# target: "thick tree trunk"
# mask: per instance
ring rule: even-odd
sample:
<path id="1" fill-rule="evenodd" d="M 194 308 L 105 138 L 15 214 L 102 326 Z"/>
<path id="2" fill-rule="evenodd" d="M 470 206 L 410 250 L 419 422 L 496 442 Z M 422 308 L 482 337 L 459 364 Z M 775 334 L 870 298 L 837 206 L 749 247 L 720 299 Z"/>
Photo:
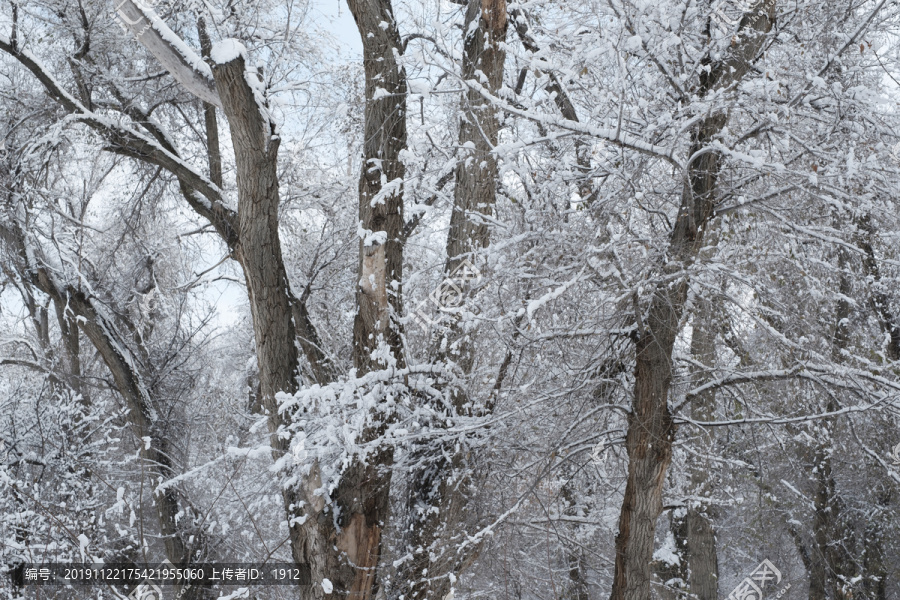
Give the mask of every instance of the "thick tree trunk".
<path id="1" fill-rule="evenodd" d="M 674 284 L 661 284 L 655 290 L 647 316 L 646 326 L 639 321 L 636 351 L 634 404 L 628 418 L 626 445 L 629 458 L 629 469 L 616 543 L 616 566 L 611 600 L 649 600 L 651 567 L 656 521 L 662 510 L 662 491 L 665 475 L 670 462 L 675 431 L 668 405 L 668 394 L 672 377 L 672 353 L 687 295 L 688 282 L 684 279 Z M 682 203 L 669 246 L 670 261 L 662 268 L 667 274 L 681 271 L 693 262 L 701 246 L 706 227 L 713 214 L 720 156 L 716 151 L 703 154 L 689 166 L 689 181 L 685 186 Z M 717 115 L 705 118 L 695 133 L 691 151 L 692 155 L 706 146 L 725 124 L 725 117 Z"/>
<path id="2" fill-rule="evenodd" d="M 453 273 L 464 260 L 471 257 L 472 252 L 489 244 L 488 222 L 478 215 L 493 216 L 498 176 L 497 158 L 493 151 L 498 139 L 500 126 L 498 110 L 476 90 L 468 89 L 462 102 L 459 138 L 460 153 L 455 174 L 454 200 L 447 243 L 447 263 L 445 269 L 446 274 Z M 502 87 L 505 52 L 503 46 L 507 29 L 507 13 L 505 0 L 471 0 L 466 9 L 462 79 L 484 85 L 492 95 Z M 469 356 L 460 365 L 468 364 Z"/>
<path id="3" fill-rule="evenodd" d="M 713 526 L 714 507 L 700 500 L 710 488 L 708 481 L 708 465 L 697 463 L 698 458 L 693 456 L 688 459 L 688 469 L 690 480 L 686 495 L 689 499 L 683 513 L 672 518 L 670 526 L 681 560 L 677 568 L 657 571 L 658 577 L 679 577 L 684 583 L 684 589 L 672 596 L 679 598 L 689 596 L 698 600 L 718 600 L 718 567 L 715 530 Z M 710 300 L 703 298 L 695 298 L 696 310 L 692 323 L 691 356 L 701 365 L 714 366 L 716 361 L 714 306 Z M 714 389 L 707 389 L 691 399 L 691 418 L 698 421 L 714 421 L 716 403 L 716 394 Z M 695 367 L 691 377 L 691 386 L 697 388 L 708 381 L 707 370 L 701 367 Z M 711 453 L 714 431 L 705 431 L 699 443 L 707 446 L 698 453 Z M 715 246 L 715 241 L 709 241 L 707 248 Z"/>
<path id="4" fill-rule="evenodd" d="M 406 75 L 397 61 L 401 46 L 397 27 L 389 0 L 350 0 L 348 4 L 355 19 L 362 39 L 366 80 L 366 98 L 363 166 L 359 184 L 359 219 L 362 232 L 356 294 L 357 307 L 353 335 L 353 361 L 358 376 L 382 368 L 403 368 L 402 332 L 397 318 L 402 314 L 402 267 L 403 185 L 404 169 L 399 153 L 406 148 Z M 346 598 L 369 600 L 378 593 L 380 583 L 378 573 L 383 531 L 388 519 L 390 480 L 391 451 L 385 449 L 363 461 L 356 456 L 344 471 L 331 497 L 334 514 L 326 512 L 322 499 L 309 497 L 307 515 L 300 527 L 304 533 L 303 555 L 311 567 L 313 585 L 302 592 L 304 598 Z M 312 349 L 321 347 L 303 328 L 309 317 L 301 303 L 294 315 L 304 343 Z M 372 441 L 383 433 L 383 426 L 376 426 L 363 433 L 363 442 Z M 315 466 L 307 488 L 312 489 L 320 484 Z M 328 594 L 322 584 L 326 578 L 330 584 Z"/>
<path id="5" fill-rule="evenodd" d="M 403 223 L 403 199 L 402 186 L 405 170 L 399 154 L 407 147 L 406 112 L 406 73 L 397 61 L 402 47 L 390 0 L 349 0 L 349 7 L 355 19 L 363 44 L 366 95 L 363 166 L 359 182 L 359 221 L 365 237 L 360 240 L 359 281 L 356 292 L 357 310 L 354 328 L 353 360 L 359 374 L 391 366 L 402 367 L 403 362 L 400 326 L 396 319 L 402 314 L 402 296 L 401 289 L 403 248 L 401 238 Z M 372 356 L 382 343 L 388 347 L 392 358 L 386 360 Z"/>
<path id="6" fill-rule="evenodd" d="M 465 470 L 465 458 L 453 447 L 428 448 L 420 458 L 426 465 L 413 476 L 407 503 L 411 520 L 407 544 L 413 556 L 399 571 L 399 593 L 410 599 L 442 599 L 451 592 L 453 578 L 477 559 L 479 545 L 474 545 L 461 554 L 450 546 L 449 533 L 456 530 L 471 492 L 471 479 L 467 476 L 453 477 Z M 444 276 L 453 279 L 461 294 L 456 307 L 463 306 L 471 291 L 466 278 L 455 276 L 467 261 L 472 262 L 475 251 L 489 246 L 490 236 L 487 220 L 479 215 L 493 216 L 498 179 L 498 162 L 493 150 L 498 141 L 500 122 L 498 110 L 476 90 L 468 89 L 463 100 L 459 136 L 460 153 L 455 172 L 454 204 L 451 215 Z M 470 0 L 466 8 L 462 79 L 483 85 L 494 95 L 502 86 L 505 57 L 503 46 L 507 30 L 506 0 Z M 436 337 L 433 352 L 435 361 L 452 363 L 462 374 L 470 374 L 474 364 L 475 349 L 469 331 L 459 318 L 453 318 Z M 455 388 L 451 391 L 454 410 L 459 414 L 472 412 L 467 394 Z"/>
<path id="7" fill-rule="evenodd" d="M 675 283 L 665 282 L 656 286 L 644 324 L 639 314 L 636 336 L 636 359 L 633 407 L 629 415 L 626 447 L 629 459 L 628 474 L 616 541 L 616 560 L 611 600 L 650 600 L 651 567 L 656 521 L 662 510 L 662 494 L 666 471 L 671 460 L 675 428 L 667 402 L 672 378 L 672 354 L 687 296 L 688 282 L 683 278 Z M 693 135 L 691 157 L 697 156 L 688 166 L 688 180 L 685 184 L 681 207 L 670 239 L 666 262 L 661 266 L 664 274 L 680 273 L 694 262 L 701 247 L 706 229 L 714 213 L 721 156 L 718 152 L 708 150 L 708 146 L 727 123 L 725 114 L 716 113 L 703 119 Z M 720 63 L 711 63 L 701 76 L 699 95 L 705 97 L 710 91 L 726 87 L 740 80 L 749 70 L 774 22 L 775 0 L 758 2 L 742 19 L 730 53 Z"/>
<path id="8" fill-rule="evenodd" d="M 298 388 L 297 378 L 298 356 L 293 316 L 292 297 L 282 256 L 278 227 L 279 196 L 277 170 L 278 137 L 274 135 L 274 126 L 262 112 L 261 101 L 247 80 L 258 75 L 247 71 L 243 55 L 239 54 L 227 62 L 214 65 L 213 72 L 223 111 L 228 120 L 235 154 L 238 190 L 237 233 L 233 254 L 243 269 L 252 315 L 260 384 L 260 403 L 267 414 L 273 458 L 277 460 L 288 451 L 289 440 L 277 434 L 285 422 L 278 411 L 276 393 L 295 393 Z M 304 520 L 303 501 L 308 501 L 297 487 L 281 490 L 288 519 L 292 557 L 299 566 L 310 563 L 304 532 L 297 522 Z"/>

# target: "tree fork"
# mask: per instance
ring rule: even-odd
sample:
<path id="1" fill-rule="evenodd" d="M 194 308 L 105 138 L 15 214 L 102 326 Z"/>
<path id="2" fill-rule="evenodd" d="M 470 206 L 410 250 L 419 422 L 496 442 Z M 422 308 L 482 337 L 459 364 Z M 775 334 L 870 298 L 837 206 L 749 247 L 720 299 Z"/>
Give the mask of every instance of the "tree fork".
<path id="1" fill-rule="evenodd" d="M 683 277 L 678 283 L 660 283 L 654 291 L 644 326 L 639 314 L 636 336 L 636 359 L 633 407 L 628 417 L 626 444 L 629 461 L 627 480 L 616 539 L 616 558 L 611 600 L 650 600 L 651 568 L 656 521 L 662 510 L 662 494 L 666 472 L 671 461 L 675 427 L 667 401 L 672 379 L 672 353 L 687 299 L 688 281 Z M 681 206 L 670 238 L 666 262 L 662 267 L 663 272 L 672 274 L 682 271 L 694 262 L 700 250 L 707 227 L 714 214 L 721 157 L 719 152 L 707 150 L 708 146 L 724 127 L 727 119 L 724 114 L 715 113 L 703 119 L 693 134 Z M 741 18 L 738 33 L 728 55 L 716 63 L 707 61 L 708 69 L 701 74 L 698 94 L 703 98 L 711 91 L 726 88 L 741 80 L 751 68 L 775 19 L 776 0 L 762 0 Z"/>

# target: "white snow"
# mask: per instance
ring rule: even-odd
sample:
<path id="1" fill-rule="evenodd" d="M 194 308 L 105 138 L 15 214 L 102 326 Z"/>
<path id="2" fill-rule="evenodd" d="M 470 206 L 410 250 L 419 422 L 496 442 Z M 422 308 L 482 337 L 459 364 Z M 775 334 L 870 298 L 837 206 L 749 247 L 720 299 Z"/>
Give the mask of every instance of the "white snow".
<path id="1" fill-rule="evenodd" d="M 582 272 L 578 274 L 578 275 L 568 282 L 549 292 L 537 299 L 529 302 L 526 310 L 529 321 L 532 319 L 534 313 L 544 305 L 560 297 L 568 289 L 580 280 Z"/>
<path id="2" fill-rule="evenodd" d="M 639 50 L 642 46 L 642 39 L 640 36 L 636 35 L 627 39 L 625 43 L 625 49 L 632 52 Z"/>
<path id="3" fill-rule="evenodd" d="M 244 57 L 246 60 L 247 51 L 244 45 L 240 41 L 230 38 L 215 43 L 211 49 L 210 58 L 217 64 L 225 64 L 230 62 L 239 57 Z"/>
<path id="4" fill-rule="evenodd" d="M 662 546 L 657 549 L 653 555 L 653 559 L 669 565 L 680 565 L 680 558 L 677 553 L 674 537 L 671 531 L 668 531 Z"/>
<path id="5" fill-rule="evenodd" d="M 382 98 L 392 96 L 386 89 L 381 87 L 377 87 L 373 93 L 372 100 L 378 100 Z"/>

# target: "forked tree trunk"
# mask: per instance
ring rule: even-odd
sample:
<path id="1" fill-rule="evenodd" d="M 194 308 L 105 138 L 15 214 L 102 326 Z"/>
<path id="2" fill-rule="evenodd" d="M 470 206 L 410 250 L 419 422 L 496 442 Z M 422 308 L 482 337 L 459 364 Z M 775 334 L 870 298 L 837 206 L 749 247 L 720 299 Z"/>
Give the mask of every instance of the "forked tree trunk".
<path id="1" fill-rule="evenodd" d="M 672 354 L 687 296 L 688 280 L 683 276 L 679 281 L 660 283 L 654 291 L 645 322 L 640 317 L 636 334 L 636 362 L 633 406 L 628 418 L 626 445 L 629 461 L 627 480 L 616 539 L 616 558 L 611 600 L 650 600 L 651 567 L 657 518 L 662 512 L 662 493 L 666 472 L 671 461 L 675 427 L 667 404 L 672 378 Z M 662 269 L 665 275 L 681 272 L 694 262 L 702 245 L 706 229 L 714 213 L 721 156 L 718 152 L 709 150 L 708 146 L 721 131 L 727 120 L 724 114 L 715 113 L 703 119 L 694 133 L 690 152 L 693 158 L 700 149 L 707 149 L 689 164 L 681 204 Z M 775 15 L 775 0 L 765 0 L 758 3 L 742 18 L 737 35 L 728 55 L 719 63 L 710 63 L 701 76 L 699 95 L 704 98 L 710 91 L 725 88 L 742 79 L 759 53 L 766 33 L 771 30 Z"/>
<path id="2" fill-rule="evenodd" d="M 108 138 L 114 151 L 167 169 L 178 177 L 182 194 L 192 209 L 212 224 L 244 271 L 251 308 L 259 369 L 261 405 L 268 414 L 273 456 L 280 459 L 289 444 L 275 433 L 284 422 L 278 412 L 275 396 L 278 392 L 292 393 L 298 389 L 296 374 L 298 359 L 296 341 L 304 352 L 316 381 L 322 385 L 334 379 L 334 368 L 326 358 L 304 303 L 306 299 L 293 296 L 284 266 L 278 232 L 278 184 L 276 167 L 278 139 L 259 95 L 260 84 L 247 79 L 258 75 L 246 72 L 243 52 L 218 57 L 224 61 L 211 70 L 183 44 L 175 46 L 172 33 L 147 7 L 126 0 L 119 13 L 139 40 L 184 87 L 209 104 L 221 108 L 229 123 L 236 160 L 239 210 L 233 212 L 222 201 L 220 187 L 183 164 L 169 138 L 151 119 L 131 104 L 122 107 L 159 145 L 153 145 L 127 128 L 110 127 L 108 122 L 97 119 L 60 87 L 39 61 L 12 42 L 0 41 L 0 49 L 13 56 L 34 74 L 51 95 L 68 112 L 81 115 L 90 126 Z M 283 491 L 293 558 L 300 565 L 311 564 L 314 576 L 324 577 L 324 564 L 333 546 L 316 536 L 315 520 L 323 519 L 321 498 L 313 495 L 318 477 L 315 467 L 306 485 Z M 211 176 L 220 178 L 215 140 L 208 140 Z M 208 136 L 215 135 L 214 113 L 207 111 Z M 322 586 L 303 588 L 320 599 Z M 168 553 L 170 557 L 180 555 L 177 551 Z"/>
<path id="3" fill-rule="evenodd" d="M 402 332 L 397 318 L 402 315 L 402 265 L 403 187 L 404 167 L 399 155 L 407 146 L 406 119 L 406 76 L 398 61 L 401 43 L 390 0 L 349 0 L 349 6 L 362 37 L 366 96 L 363 164 L 359 184 L 359 225 L 364 234 L 360 242 L 353 342 L 353 360 L 358 376 L 379 369 L 403 367 Z M 301 526 L 306 536 L 305 554 L 312 567 L 313 586 L 302 593 L 304 598 L 351 598 L 355 600 L 371 600 L 379 591 L 378 566 L 381 554 L 382 532 L 388 520 L 391 450 L 383 449 L 364 460 L 356 456 L 344 471 L 331 497 L 334 514 L 323 511 L 321 502 L 313 499 L 309 519 Z M 361 443 L 372 441 L 384 432 L 384 425 L 377 425 L 363 433 Z M 321 586 L 326 578 L 331 585 Z"/>
<path id="4" fill-rule="evenodd" d="M 230 125 L 236 161 L 239 199 L 235 256 L 244 270 L 254 323 L 262 405 L 269 417 L 273 455 L 279 459 L 288 449 L 288 441 L 276 434 L 283 421 L 274 396 L 279 392 L 293 393 L 298 389 L 297 370 L 299 356 L 295 340 L 305 350 L 318 383 L 327 383 L 333 376 L 302 301 L 291 296 L 278 233 L 277 137 L 247 79 L 258 76 L 247 71 L 242 55 L 212 68 L 222 107 Z M 402 251 L 398 241 L 402 217 L 402 195 L 399 190 L 382 195 L 383 177 L 392 182 L 402 181 L 403 169 L 398 153 L 405 147 L 405 78 L 394 60 L 394 43 L 384 43 L 394 29 L 380 27 L 381 21 L 393 22 L 390 12 L 368 15 L 367 27 L 379 33 L 378 41 L 367 44 L 378 48 L 378 58 L 367 59 L 367 90 L 366 159 L 360 186 L 360 225 L 371 233 L 361 244 L 357 315 L 354 331 L 354 360 L 358 375 L 387 365 L 371 356 L 381 343 L 387 344 L 394 359 L 392 366 L 402 366 L 399 331 L 391 318 L 400 312 L 400 290 L 389 284 L 401 281 Z M 313 493 L 322 484 L 315 464 L 305 485 L 283 490 L 294 562 L 309 566 L 313 585 L 301 588 L 303 598 L 351 597 L 366 600 L 377 590 L 377 565 L 380 554 L 381 532 L 386 520 L 389 479 L 379 469 L 391 461 L 388 451 L 364 462 L 357 460 L 346 469 L 332 496 L 332 512 L 325 510 L 325 499 Z M 386 100 L 376 88 L 388 90 Z M 365 432 L 371 440 L 377 433 Z"/>

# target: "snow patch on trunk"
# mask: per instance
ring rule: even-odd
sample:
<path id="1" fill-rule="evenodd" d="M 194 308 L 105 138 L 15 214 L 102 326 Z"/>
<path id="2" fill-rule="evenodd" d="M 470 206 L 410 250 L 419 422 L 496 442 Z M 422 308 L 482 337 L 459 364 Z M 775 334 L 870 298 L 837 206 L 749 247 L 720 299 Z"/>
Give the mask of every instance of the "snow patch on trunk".
<path id="1" fill-rule="evenodd" d="M 242 56 L 246 60 L 247 54 L 247 50 L 240 41 L 230 38 L 215 43 L 212 47 L 210 54 L 210 58 L 217 64 L 226 64 Z"/>

